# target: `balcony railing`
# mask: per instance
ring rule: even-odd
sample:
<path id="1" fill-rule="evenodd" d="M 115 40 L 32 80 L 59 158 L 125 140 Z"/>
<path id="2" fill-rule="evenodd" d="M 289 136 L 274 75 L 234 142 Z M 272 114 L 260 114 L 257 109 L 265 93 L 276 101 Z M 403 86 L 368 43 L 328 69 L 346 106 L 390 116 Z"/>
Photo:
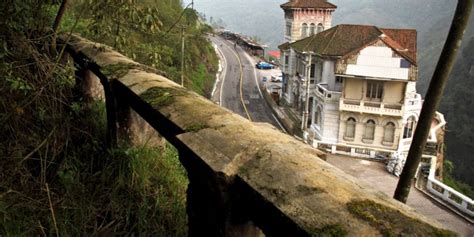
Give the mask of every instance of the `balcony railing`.
<path id="1" fill-rule="evenodd" d="M 377 102 L 346 99 L 342 98 L 340 101 L 340 110 L 347 111 L 363 113 L 367 113 L 381 115 L 396 116 L 400 117 L 403 116 L 403 108 L 404 108 L 402 104 L 392 104 Z"/>
<path id="2" fill-rule="evenodd" d="M 466 196 L 443 183 L 435 178 L 436 168 L 436 156 L 422 156 L 425 158 L 430 158 L 430 168 L 427 185 L 427 190 L 432 194 L 453 206 L 463 213 L 471 218 L 474 218 L 474 200 Z"/>
<path id="3" fill-rule="evenodd" d="M 421 110 L 423 102 L 422 98 L 421 100 L 421 95 L 416 94 L 418 95 L 414 97 L 416 98 L 407 99 L 405 103 L 405 106 L 406 110 Z"/>
<path id="4" fill-rule="evenodd" d="M 261 231 L 267 236 L 320 236 L 333 235 L 356 236 L 375 236 L 390 232 L 398 235 L 418 228 L 422 225 L 428 236 L 439 232 L 441 227 L 436 223 L 414 212 L 406 206 L 374 190 L 319 158 L 320 152 L 267 124 L 253 123 L 225 109 L 161 76 L 158 71 L 137 63 L 105 46 L 74 36 L 67 44 L 67 51 L 74 61 L 79 88 L 86 88 L 85 83 L 98 77 L 105 93 L 109 145 L 116 146 L 118 139 L 126 141 L 143 133 L 143 129 L 138 129 L 131 113 L 137 113 L 149 125 L 178 150 L 180 160 L 187 172 L 189 183 L 187 194 L 187 205 L 189 236 L 261 236 Z"/>
<path id="5" fill-rule="evenodd" d="M 323 84 L 317 84 L 316 88 L 316 95 L 318 96 L 326 102 L 331 101 L 339 101 L 339 100 L 341 96 L 341 92 L 339 92 L 331 91 L 325 88 Z"/>

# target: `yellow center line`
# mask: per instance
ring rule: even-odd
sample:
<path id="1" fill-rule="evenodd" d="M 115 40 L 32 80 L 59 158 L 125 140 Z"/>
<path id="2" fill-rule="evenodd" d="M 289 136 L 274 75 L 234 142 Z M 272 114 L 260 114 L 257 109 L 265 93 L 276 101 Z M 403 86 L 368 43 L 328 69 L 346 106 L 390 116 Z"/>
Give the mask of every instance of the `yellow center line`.
<path id="1" fill-rule="evenodd" d="M 237 58 L 238 61 L 240 66 L 240 96 L 241 102 L 243 106 L 247 116 L 250 121 L 252 121 L 251 117 L 246 106 L 244 102 L 243 95 L 243 68 L 240 57 L 236 51 L 237 50 L 232 50 L 232 51 Z"/>

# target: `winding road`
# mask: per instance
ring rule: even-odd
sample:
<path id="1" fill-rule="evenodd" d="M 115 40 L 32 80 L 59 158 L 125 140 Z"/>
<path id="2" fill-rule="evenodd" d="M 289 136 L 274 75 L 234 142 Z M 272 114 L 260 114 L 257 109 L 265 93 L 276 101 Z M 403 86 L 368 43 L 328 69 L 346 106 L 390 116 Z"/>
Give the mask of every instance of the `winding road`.
<path id="1" fill-rule="evenodd" d="M 238 46 L 235 47 L 233 43 L 216 36 L 217 37 L 210 37 L 211 41 L 215 44 L 221 57 L 222 70 L 213 95 L 212 100 L 218 103 L 222 106 L 254 122 L 264 122 L 269 123 L 280 129 L 282 129 L 280 124 L 273 114 L 271 109 L 265 100 L 258 84 L 259 77 L 254 65 L 255 63 L 245 51 Z"/>

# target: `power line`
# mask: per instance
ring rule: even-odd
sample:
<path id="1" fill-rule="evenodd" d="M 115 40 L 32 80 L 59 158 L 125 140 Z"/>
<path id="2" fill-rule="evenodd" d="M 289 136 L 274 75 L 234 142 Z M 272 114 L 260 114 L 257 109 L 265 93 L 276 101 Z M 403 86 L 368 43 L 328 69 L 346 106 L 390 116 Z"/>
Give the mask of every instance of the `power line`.
<path id="1" fill-rule="evenodd" d="M 172 25 L 165 33 L 162 37 L 165 37 L 177 24 L 178 23 L 179 23 L 183 16 L 187 8 L 188 9 L 190 5 L 194 11 L 194 0 L 192 0 L 191 3 L 190 3 L 184 8 L 176 22 L 175 21 Z"/>

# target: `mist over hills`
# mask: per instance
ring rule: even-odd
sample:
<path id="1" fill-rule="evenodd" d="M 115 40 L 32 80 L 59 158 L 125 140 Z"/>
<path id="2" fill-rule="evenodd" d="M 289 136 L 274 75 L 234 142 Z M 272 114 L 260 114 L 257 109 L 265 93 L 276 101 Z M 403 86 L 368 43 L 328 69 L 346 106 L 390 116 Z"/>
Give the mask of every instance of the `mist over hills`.
<path id="1" fill-rule="evenodd" d="M 456 5 L 457 0 L 399 0 L 395 1 L 387 0 L 330 0 L 338 7 L 333 15 L 333 26 L 339 24 L 367 24 L 387 28 L 410 28 L 418 30 L 418 57 L 419 75 L 418 90 L 424 95 L 426 91 L 446 38 Z M 466 32 L 456 65 L 446 88 L 442 103 L 439 110 L 444 113 L 448 123 L 446 136 L 447 158 L 453 162 L 455 167 L 455 176 L 474 186 L 473 174 L 470 167 L 474 166 L 474 138 L 474 119 L 472 99 L 474 96 L 473 69 L 474 41 L 474 17 L 471 16 L 469 27 Z M 283 11 L 279 6 L 287 0 L 199 0 L 195 2 L 195 7 L 199 12 L 204 13 L 209 22 L 211 16 L 213 21 L 223 23 L 226 29 L 257 38 L 263 43 L 268 45 L 270 49 L 274 49 L 283 42 L 283 32 L 284 20 Z"/>

